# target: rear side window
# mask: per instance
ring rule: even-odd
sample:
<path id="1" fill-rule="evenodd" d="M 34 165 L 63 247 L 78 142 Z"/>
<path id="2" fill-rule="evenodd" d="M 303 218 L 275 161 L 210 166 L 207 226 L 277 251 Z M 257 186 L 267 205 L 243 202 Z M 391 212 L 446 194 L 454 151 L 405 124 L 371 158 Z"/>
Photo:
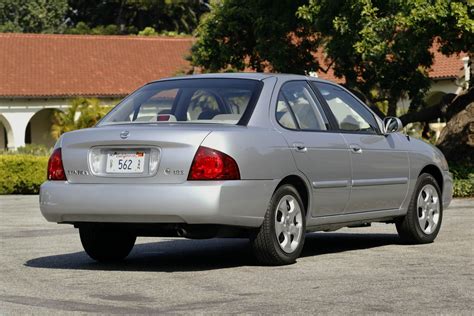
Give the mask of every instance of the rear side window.
<path id="1" fill-rule="evenodd" d="M 320 130 L 327 130 L 329 123 L 322 110 L 319 103 L 316 100 L 308 84 L 304 81 L 294 81 L 284 84 L 279 93 L 276 111 L 276 117 L 279 124 L 286 128 L 292 129 L 311 130 L 317 131 Z"/>
<path id="2" fill-rule="evenodd" d="M 146 85 L 128 97 L 114 108 L 98 125 L 133 123 L 161 123 L 159 122 L 237 124 L 244 115 L 249 116 L 259 96 L 263 83 L 257 80 L 243 79 L 209 79 L 182 79 L 159 82 Z"/>
<path id="3" fill-rule="evenodd" d="M 312 82 L 313 86 L 318 89 L 326 101 L 338 124 L 339 129 L 341 130 L 353 132 L 377 133 L 377 123 L 371 112 L 355 98 L 341 88 L 334 85 L 320 82 Z"/>

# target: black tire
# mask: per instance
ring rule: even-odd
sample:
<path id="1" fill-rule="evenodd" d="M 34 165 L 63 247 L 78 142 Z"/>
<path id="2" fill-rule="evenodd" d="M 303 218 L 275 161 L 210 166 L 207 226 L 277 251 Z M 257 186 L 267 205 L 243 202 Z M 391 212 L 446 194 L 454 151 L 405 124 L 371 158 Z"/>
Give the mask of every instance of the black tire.
<path id="1" fill-rule="evenodd" d="M 277 189 L 273 195 L 266 212 L 263 224 L 251 239 L 251 243 L 254 255 L 260 264 L 269 265 L 284 265 L 294 263 L 300 255 L 304 245 L 306 224 L 305 217 L 306 213 L 300 196 L 296 189 L 290 185 L 283 185 Z M 298 203 L 302 214 L 301 219 L 302 223 L 302 232 L 298 246 L 293 252 L 289 253 L 283 251 L 277 238 L 275 228 L 275 222 L 276 210 L 281 199 L 290 194 Z"/>
<path id="2" fill-rule="evenodd" d="M 100 262 L 110 262 L 119 261 L 128 256 L 134 246 L 137 237 L 126 232 L 108 229 L 97 225 L 88 226 L 80 227 L 79 230 L 81 242 L 86 253 L 93 259 Z"/>
<path id="3" fill-rule="evenodd" d="M 403 218 L 396 222 L 396 226 L 399 236 L 404 243 L 413 244 L 424 244 L 433 242 L 437 236 L 441 227 L 443 215 L 443 208 L 441 191 L 437 182 L 430 174 L 425 173 L 420 175 L 417 181 L 414 193 L 411 198 L 407 213 Z M 431 233 L 427 234 L 423 231 L 418 219 L 418 215 L 417 202 L 420 192 L 426 185 L 430 185 L 434 187 L 438 195 L 439 207 L 439 219 L 436 227 Z"/>

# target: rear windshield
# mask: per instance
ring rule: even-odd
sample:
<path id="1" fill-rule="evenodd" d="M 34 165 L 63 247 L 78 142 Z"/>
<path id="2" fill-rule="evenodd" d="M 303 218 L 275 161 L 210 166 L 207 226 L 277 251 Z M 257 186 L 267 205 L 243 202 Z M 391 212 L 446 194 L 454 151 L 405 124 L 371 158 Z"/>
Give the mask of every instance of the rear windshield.
<path id="1" fill-rule="evenodd" d="M 181 79 L 151 83 L 141 88 L 125 99 L 100 121 L 99 125 L 131 123 L 167 123 L 171 122 L 198 123 L 241 124 L 251 113 L 259 95 L 262 85 L 260 81 L 245 79 Z"/>

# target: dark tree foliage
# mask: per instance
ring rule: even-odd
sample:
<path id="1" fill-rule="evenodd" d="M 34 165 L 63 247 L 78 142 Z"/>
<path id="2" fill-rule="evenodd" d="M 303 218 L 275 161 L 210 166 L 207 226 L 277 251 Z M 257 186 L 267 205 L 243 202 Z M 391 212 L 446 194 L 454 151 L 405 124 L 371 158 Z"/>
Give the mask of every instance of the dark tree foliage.
<path id="1" fill-rule="evenodd" d="M 35 33 L 60 33 L 66 28 L 65 17 L 68 7 L 67 0 L 0 0 L 0 32 L 12 32 Z"/>
<path id="2" fill-rule="evenodd" d="M 200 16 L 209 9 L 208 0 L 102 0 L 98 1 L 78 0 L 0 0 L 0 32 L 57 33 L 90 34 L 136 34 L 147 27 L 154 29 L 157 33 L 170 32 L 174 34 L 191 34 L 198 24 Z"/>
<path id="3" fill-rule="evenodd" d="M 168 31 L 190 34 L 196 27 L 199 21 L 200 15 L 207 10 L 208 6 L 206 2 L 202 0 L 106 0 L 99 1 L 77 0 L 69 0 L 70 9 L 68 15 L 69 22 L 71 26 L 69 33 L 118 34 L 135 34 L 139 31 L 147 27 L 153 27 L 157 32 Z"/>

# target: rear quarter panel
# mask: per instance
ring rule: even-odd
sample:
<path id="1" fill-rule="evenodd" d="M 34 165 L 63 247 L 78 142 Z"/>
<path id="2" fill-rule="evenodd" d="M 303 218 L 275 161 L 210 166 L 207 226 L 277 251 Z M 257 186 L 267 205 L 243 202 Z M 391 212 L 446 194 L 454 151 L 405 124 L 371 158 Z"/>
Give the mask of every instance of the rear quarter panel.
<path id="1" fill-rule="evenodd" d="M 248 127 L 237 130 L 216 131 L 211 132 L 205 139 L 201 145 L 219 150 L 229 155 L 237 161 L 242 180 L 277 180 L 289 175 L 299 173 L 294 162 L 292 155 L 286 142 L 282 135 L 276 131 L 270 129 L 253 127 Z"/>

